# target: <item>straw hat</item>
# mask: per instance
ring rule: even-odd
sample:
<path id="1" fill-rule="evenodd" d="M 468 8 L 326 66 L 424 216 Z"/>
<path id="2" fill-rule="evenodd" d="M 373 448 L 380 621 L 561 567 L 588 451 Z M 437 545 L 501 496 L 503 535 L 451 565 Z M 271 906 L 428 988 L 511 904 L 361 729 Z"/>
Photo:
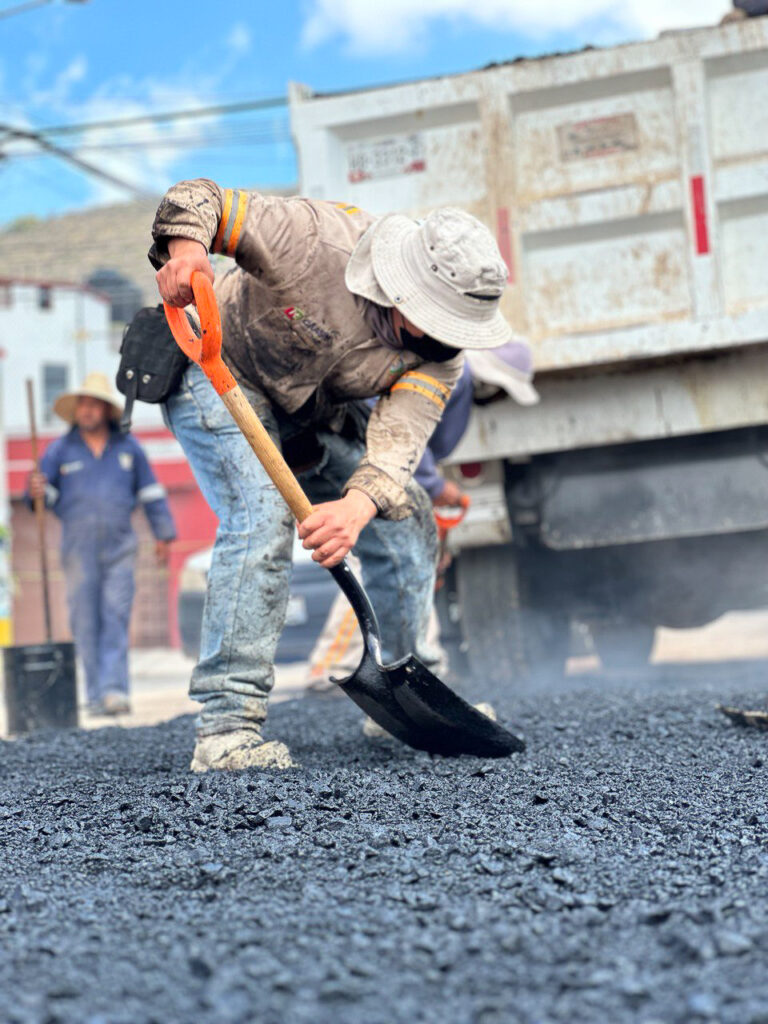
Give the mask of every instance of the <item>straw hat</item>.
<path id="1" fill-rule="evenodd" d="M 465 349 L 486 349 L 498 347 L 512 340 L 512 330 L 499 311 L 500 299 L 507 282 L 508 272 L 492 234 L 479 220 L 462 210 L 448 207 L 434 211 L 420 223 L 402 214 L 392 214 L 375 221 L 357 243 L 346 268 L 345 281 L 349 290 L 381 306 L 398 308 L 407 319 L 430 336 L 450 346 Z"/>
<path id="2" fill-rule="evenodd" d="M 53 407 L 55 413 L 67 423 L 74 424 L 77 401 L 80 397 L 91 397 L 106 402 L 110 407 L 110 418 L 118 421 L 122 413 L 122 404 L 112 389 L 110 381 L 106 374 L 98 372 L 90 372 L 85 378 L 80 388 L 72 392 L 64 393 L 57 398 Z"/>

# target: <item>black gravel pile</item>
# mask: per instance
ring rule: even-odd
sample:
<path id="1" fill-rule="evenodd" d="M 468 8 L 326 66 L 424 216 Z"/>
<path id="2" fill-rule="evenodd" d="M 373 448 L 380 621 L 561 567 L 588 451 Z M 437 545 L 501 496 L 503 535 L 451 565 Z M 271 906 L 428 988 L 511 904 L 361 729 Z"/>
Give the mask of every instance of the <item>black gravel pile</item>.
<path id="1" fill-rule="evenodd" d="M 640 686 L 581 681 L 545 696 L 495 695 L 500 712 L 514 713 L 529 741 L 529 753 L 503 762 L 435 759 L 392 745 L 373 746 L 361 736 L 358 711 L 347 701 L 295 701 L 274 708 L 269 734 L 288 739 L 300 770 L 196 777 L 189 772 L 192 721 L 185 718 L 154 728 L 46 735 L 0 745 L 0 1022 L 128 1024 L 147 1022 L 446 1022 L 452 1024 L 715 1021 L 768 1024 L 768 735 L 737 730 L 713 711 L 714 697 L 754 699 L 759 680 L 700 680 L 695 676 Z"/>

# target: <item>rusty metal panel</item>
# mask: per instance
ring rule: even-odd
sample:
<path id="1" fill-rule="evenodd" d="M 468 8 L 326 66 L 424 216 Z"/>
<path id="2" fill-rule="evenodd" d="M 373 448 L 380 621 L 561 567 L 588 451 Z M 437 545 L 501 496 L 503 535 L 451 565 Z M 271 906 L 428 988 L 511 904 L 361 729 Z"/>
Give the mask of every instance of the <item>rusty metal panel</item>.
<path id="1" fill-rule="evenodd" d="M 711 131 L 713 159 L 718 166 L 732 161 L 751 160 L 757 155 L 768 151 L 768 46 L 749 52 L 708 59 L 705 66 L 708 82 L 708 112 Z"/>
<path id="2" fill-rule="evenodd" d="M 646 72 L 596 79 L 585 82 L 508 96 L 515 142 L 517 194 L 518 202 L 527 203 L 546 197 L 620 186 L 639 181 L 657 181 L 675 175 L 679 161 L 670 76 L 667 68 L 655 68 Z"/>
<path id="3" fill-rule="evenodd" d="M 533 341 L 558 335 L 604 331 L 630 325 L 685 318 L 691 310 L 685 225 L 678 213 L 669 213 L 526 235 L 523 240 L 524 264 L 522 287 L 526 296 L 529 335 Z"/>

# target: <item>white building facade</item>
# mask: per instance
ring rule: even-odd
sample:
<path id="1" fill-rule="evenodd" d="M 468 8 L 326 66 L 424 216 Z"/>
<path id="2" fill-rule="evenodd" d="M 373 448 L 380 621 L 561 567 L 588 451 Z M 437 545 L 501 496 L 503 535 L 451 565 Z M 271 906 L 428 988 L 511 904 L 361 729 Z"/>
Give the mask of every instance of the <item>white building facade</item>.
<path id="1" fill-rule="evenodd" d="M 29 428 L 25 381 L 32 378 L 34 384 L 38 430 L 45 437 L 61 433 L 63 425 L 53 412 L 53 403 L 58 395 L 79 385 L 87 373 L 100 371 L 113 380 L 118 366 L 121 329 L 111 323 L 110 298 L 86 286 L 48 281 L 0 279 L 0 348 L 3 358 L 3 418 L 6 437 L 28 436 Z M 136 426 L 161 426 L 159 408 L 137 402 L 134 419 Z"/>

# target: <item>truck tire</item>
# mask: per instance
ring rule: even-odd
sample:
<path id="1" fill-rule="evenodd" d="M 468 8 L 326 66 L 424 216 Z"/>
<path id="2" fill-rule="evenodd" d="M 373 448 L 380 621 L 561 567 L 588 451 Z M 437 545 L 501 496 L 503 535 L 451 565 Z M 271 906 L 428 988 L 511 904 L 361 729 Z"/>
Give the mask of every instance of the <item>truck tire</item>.
<path id="1" fill-rule="evenodd" d="M 590 630 L 604 670 L 611 672 L 616 671 L 637 671 L 648 667 L 655 637 L 655 627 L 639 622 L 614 621 L 590 623 Z"/>
<path id="2" fill-rule="evenodd" d="M 550 683 L 563 677 L 570 644 L 570 620 L 564 609 L 552 599 L 558 588 L 546 586 L 550 574 L 542 570 L 547 553 L 534 550 L 521 551 L 511 545 L 466 549 L 455 561 L 465 651 L 471 675 L 475 680 L 514 686 L 516 682 Z"/>

